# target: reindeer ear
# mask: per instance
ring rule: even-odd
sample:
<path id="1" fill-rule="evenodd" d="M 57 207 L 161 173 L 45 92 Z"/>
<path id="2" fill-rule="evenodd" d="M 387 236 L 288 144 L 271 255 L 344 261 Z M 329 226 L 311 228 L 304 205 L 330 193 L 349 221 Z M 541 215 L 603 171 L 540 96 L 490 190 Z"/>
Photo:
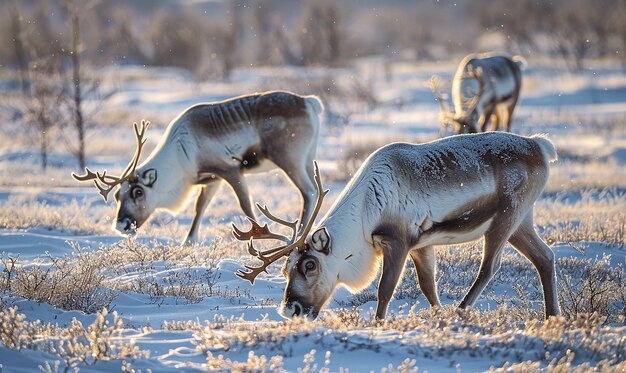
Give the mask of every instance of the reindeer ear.
<path id="1" fill-rule="evenodd" d="M 151 187 L 157 179 L 157 170 L 153 168 L 151 169 L 145 170 L 141 176 L 141 182 L 147 187 Z"/>
<path id="2" fill-rule="evenodd" d="M 482 76 L 483 72 L 483 68 L 479 66 L 477 67 L 473 67 L 471 71 L 471 73 L 476 79 L 480 79 Z"/>
<path id="3" fill-rule="evenodd" d="M 312 234 L 310 244 L 316 251 L 324 253 L 325 255 L 329 255 L 331 250 L 331 238 L 328 232 L 324 226 L 316 231 Z"/>

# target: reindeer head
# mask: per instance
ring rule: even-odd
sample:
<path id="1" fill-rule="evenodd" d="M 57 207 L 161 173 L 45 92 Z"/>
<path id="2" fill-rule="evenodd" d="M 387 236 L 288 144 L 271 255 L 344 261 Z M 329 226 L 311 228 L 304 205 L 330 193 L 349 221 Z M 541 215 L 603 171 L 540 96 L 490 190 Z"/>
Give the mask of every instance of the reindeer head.
<path id="1" fill-rule="evenodd" d="M 113 229 L 124 234 L 135 234 L 137 229 L 147 221 L 149 217 L 156 208 L 155 202 L 156 198 L 150 198 L 153 191 L 153 186 L 157 178 L 157 170 L 152 168 L 150 169 L 138 172 L 131 178 L 121 183 L 114 196 L 117 204 L 117 211 Z"/>
<path id="2" fill-rule="evenodd" d="M 284 256 L 289 256 L 282 270 L 287 280 L 287 285 L 279 312 L 283 317 L 304 316 L 315 318 L 331 296 L 337 283 L 337 274 L 327 259 L 330 255 L 331 249 L 331 238 L 327 230 L 323 227 L 316 230 L 313 234 L 309 235 L 315 219 L 318 214 L 325 196 L 329 190 L 323 191 L 317 162 L 315 164 L 315 179 L 318 197 L 312 216 L 306 226 L 298 230 L 299 221 L 290 222 L 276 217 L 270 213 L 266 207 L 257 206 L 261 213 L 272 221 L 290 228 L 293 234 L 289 237 L 270 231 L 267 225 L 260 226 L 255 220 L 249 219 L 252 225 L 250 231 L 242 231 L 233 225 L 233 233 L 236 238 L 243 241 L 248 241 L 248 252 L 253 256 L 261 260 L 263 264 L 257 267 L 245 265 L 248 271 L 238 271 L 236 275 L 253 283 L 257 275 L 265 271 L 268 266 Z M 271 239 L 281 241 L 285 244 L 265 251 L 259 251 L 254 248 L 253 239 Z"/>
<path id="3" fill-rule="evenodd" d="M 479 118 L 475 110 L 471 112 L 466 114 L 454 115 L 453 120 L 455 127 L 456 134 L 463 134 L 476 133 L 478 132 L 476 124 Z"/>
<path id="4" fill-rule="evenodd" d="M 279 309 L 281 316 L 288 318 L 300 315 L 315 319 L 320 311 L 328 301 L 336 288 L 339 268 L 335 268 L 335 262 L 331 256 L 331 237 L 325 227 L 323 227 L 318 229 L 307 239 L 303 250 L 292 252 L 285 263 L 282 270 L 287 282 L 282 303 Z"/>
<path id="5" fill-rule="evenodd" d="M 456 134 L 474 133 L 477 132 L 477 125 L 479 118 L 477 109 L 484 90 L 484 86 L 482 68 L 469 65 L 466 72 L 461 78 L 462 82 L 458 82 L 458 87 L 454 86 L 452 91 L 453 101 L 459 101 L 459 105 L 455 105 L 458 111 L 456 113 L 448 107 L 446 98 L 441 92 L 441 80 L 438 76 L 434 76 L 427 82 L 427 86 L 432 90 L 435 98 L 439 103 L 441 109 L 439 119 L 441 126 L 441 135 L 449 125 L 454 125 Z M 476 87 L 471 93 L 461 92 L 463 82 L 467 82 Z M 461 106 L 465 110 L 458 110 Z"/>
<path id="6" fill-rule="evenodd" d="M 454 86 L 452 93 L 453 99 L 457 112 L 453 115 L 453 120 L 455 124 L 457 134 L 475 133 L 478 132 L 478 124 L 480 117 L 481 104 L 484 92 L 484 84 L 483 71 L 481 67 L 475 67 L 472 65 L 467 65 L 465 72 L 460 77 L 455 77 L 455 80 L 459 79 Z"/>
<path id="7" fill-rule="evenodd" d="M 137 171 L 137 167 L 143 146 L 147 140 L 143 136 L 150 123 L 142 120 L 140 128 L 137 123 L 133 123 L 137 144 L 136 151 L 131 161 L 124 171 L 121 176 L 107 175 L 106 169 L 102 173 L 94 172 L 85 167 L 85 175 L 71 174 L 76 181 L 92 181 L 102 197 L 107 203 L 109 194 L 117 185 L 118 187 L 114 195 L 117 203 L 117 213 L 113 228 L 121 233 L 134 234 L 136 229 L 142 225 L 156 207 L 148 203 L 154 199 L 148 197 L 157 178 L 157 173 L 155 169 Z"/>

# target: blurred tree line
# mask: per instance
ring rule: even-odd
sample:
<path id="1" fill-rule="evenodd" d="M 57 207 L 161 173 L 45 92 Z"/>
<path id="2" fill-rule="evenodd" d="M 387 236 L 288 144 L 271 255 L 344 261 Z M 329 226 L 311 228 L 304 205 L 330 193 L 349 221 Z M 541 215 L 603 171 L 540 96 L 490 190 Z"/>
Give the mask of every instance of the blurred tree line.
<path id="1" fill-rule="evenodd" d="M 182 1 L 98 1 L 80 1 L 80 22 L 86 25 L 80 32 L 83 59 L 92 64 L 132 64 L 181 67 L 189 70 L 201 78 L 227 78 L 234 67 L 242 66 L 293 65 L 313 65 L 334 66 L 343 64 L 351 59 L 372 54 L 395 55 L 409 51 L 418 59 L 439 59 L 475 51 L 481 36 L 487 33 L 499 33 L 509 41 L 509 53 L 544 53 L 562 56 L 579 69 L 587 57 L 622 56 L 626 40 L 626 0 L 485 0 L 457 3 L 450 1 L 396 1 L 379 2 L 352 0 L 335 1 L 327 0 L 225 0 L 209 6 L 189 5 Z M 2 0 L 0 4 L 2 19 L 0 23 L 0 60 L 3 67 L 24 67 L 38 57 L 66 59 L 71 33 L 68 29 L 66 0 Z"/>
<path id="2" fill-rule="evenodd" d="M 524 54 L 543 53 L 562 57 L 572 70 L 583 70 L 585 59 L 612 57 L 626 61 L 626 0 L 562 0 L 558 1 L 536 0 L 484 0 L 476 4 L 473 13 L 475 18 L 483 28 L 500 31 L 511 43 L 511 48 Z"/>
<path id="3" fill-rule="evenodd" d="M 39 133 L 42 166 L 46 166 L 47 133 L 50 126 L 57 122 L 73 123 L 67 127 L 74 133 L 66 142 L 82 168 L 85 164 L 85 124 L 94 114 L 85 110 L 84 101 L 105 100 L 113 93 L 102 91 L 97 71 L 102 66 L 130 64 L 152 66 L 170 66 L 188 69 L 198 79 L 228 79 L 236 67 L 293 65 L 298 66 L 344 66 L 357 57 L 381 54 L 388 61 L 400 59 L 434 60 L 460 56 L 485 48 L 484 37 L 498 34 L 506 51 L 512 53 L 549 55 L 563 58 L 572 69 L 583 69 L 586 58 L 626 58 L 626 0 L 485 0 L 466 2 L 419 0 L 391 0 L 383 2 L 364 0 L 226 0 L 219 2 L 187 2 L 183 0 L 139 0 L 130 2 L 112 0 L 0 0 L 0 66 L 3 70 L 15 72 L 14 86 L 24 97 L 23 103 L 16 111 Z"/>

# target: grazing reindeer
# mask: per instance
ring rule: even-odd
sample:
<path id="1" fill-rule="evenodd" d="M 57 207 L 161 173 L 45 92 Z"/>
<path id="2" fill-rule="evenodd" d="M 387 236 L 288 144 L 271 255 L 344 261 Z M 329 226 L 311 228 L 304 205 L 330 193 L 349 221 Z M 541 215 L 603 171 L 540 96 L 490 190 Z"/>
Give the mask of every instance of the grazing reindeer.
<path id="1" fill-rule="evenodd" d="M 289 237 L 275 234 L 253 222 L 253 227 L 248 233 L 235 228 L 235 237 L 249 241 L 249 252 L 263 261 L 260 267 L 247 266 L 248 270 L 239 272 L 239 276 L 252 282 L 270 264 L 283 256 L 289 256 L 283 268 L 287 283 L 280 312 L 285 317 L 304 315 L 314 318 L 328 301 L 337 286 L 342 285 L 355 292 L 368 286 L 377 273 L 382 257 L 382 273 L 378 288 L 377 318 L 385 318 L 388 304 L 404 268 L 408 256 L 413 260 L 420 288 L 431 306 L 440 306 L 435 279 L 435 245 L 456 244 L 484 237 L 483 257 L 478 277 L 458 307 L 472 306 L 499 267 L 504 246 L 508 241 L 535 266 L 542 282 L 546 317 L 559 314 L 553 253 L 533 228 L 533 205 L 543 189 L 548 177 L 548 163 L 557 159 L 555 147 L 548 139 L 540 136 L 524 137 L 507 133 L 490 133 L 454 136 L 420 145 L 396 143 L 380 148 L 367 159 L 310 235 L 312 223 L 319 207 L 304 230 L 296 231 L 297 222 L 285 222 L 273 216 L 265 209 L 260 210 L 272 220 L 291 227 L 293 234 Z M 253 239 L 281 239 L 286 245 L 260 253 L 252 245 Z M 325 195 L 317 173 L 318 207 Z"/>
<path id="2" fill-rule="evenodd" d="M 122 233 L 133 234 L 148 218 L 155 209 L 167 209 L 175 212 L 179 210 L 196 185 L 201 188 L 195 204 L 195 215 L 185 242 L 190 243 L 197 242 L 199 228 L 203 213 L 223 180 L 234 190 L 242 210 L 250 218 L 255 218 L 244 176 L 247 172 L 263 172 L 277 167 L 282 169 L 301 194 L 304 203 L 299 221 L 307 222 L 312 214 L 315 186 L 312 177 L 312 163 L 315 156 L 320 122 L 319 116 L 323 110 L 322 102 L 315 96 L 302 96 L 287 92 L 275 91 L 238 97 L 226 101 L 209 104 L 198 104 L 187 109 L 171 122 L 156 148 L 144 163 L 138 166 L 147 122 L 143 122 L 140 130 L 135 123 L 137 149 L 133 159 L 122 175 L 118 177 L 86 170 L 86 175 L 72 175 L 78 181 L 93 181 L 106 202 L 109 192 L 116 186 L 120 186 L 115 193 L 118 209 L 113 228 Z"/>
<path id="3" fill-rule="evenodd" d="M 461 61 L 453 79 L 452 90 L 452 100 L 454 105 L 455 114 L 447 107 L 445 99 L 440 92 L 438 77 L 433 77 L 429 84 L 440 104 L 442 112 L 441 121 L 444 126 L 451 122 L 455 124 L 457 134 L 478 132 L 479 127 L 482 132 L 487 131 L 491 118 L 495 117 L 493 130 L 497 130 L 501 127 L 508 132 L 511 128 L 512 115 L 518 101 L 522 82 L 521 70 L 526 66 L 524 60 L 518 56 L 512 58 L 505 56 L 486 54 L 470 54 Z M 505 106 L 505 110 L 499 110 L 499 106 Z"/>

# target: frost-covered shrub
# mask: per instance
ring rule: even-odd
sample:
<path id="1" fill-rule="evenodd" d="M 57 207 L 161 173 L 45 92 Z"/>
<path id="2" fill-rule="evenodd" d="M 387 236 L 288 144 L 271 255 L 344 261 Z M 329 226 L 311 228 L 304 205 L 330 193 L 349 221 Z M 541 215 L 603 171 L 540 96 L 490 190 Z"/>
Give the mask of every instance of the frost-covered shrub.
<path id="1" fill-rule="evenodd" d="M 117 277 L 124 276 L 129 280 L 109 285 L 116 290 L 136 292 L 149 295 L 152 302 L 157 303 L 162 301 L 164 297 L 172 297 L 185 303 L 197 303 L 204 297 L 216 296 L 235 297 L 242 295 L 238 293 L 239 289 L 228 289 L 219 283 L 220 275 L 216 270 L 217 264 L 228 250 L 228 244 L 220 239 L 215 239 L 208 245 L 191 245 L 181 246 L 177 244 L 162 244 L 155 241 L 148 244 L 142 244 L 133 239 L 126 239 L 113 246 L 100 248 L 97 253 L 104 258 L 104 269 L 107 274 Z"/>
<path id="2" fill-rule="evenodd" d="M 63 362 L 66 371 L 88 365 L 94 365 L 99 361 L 116 360 L 130 358 L 148 357 L 148 353 L 139 349 L 132 341 L 124 341 L 122 319 L 114 312 L 111 319 L 106 309 L 97 312 L 95 321 L 85 328 L 79 320 L 73 319 L 70 326 L 66 328 L 62 328 L 49 324 L 43 324 L 39 321 L 31 322 L 26 321 L 24 315 L 17 312 L 17 307 L 13 307 L 6 310 L 0 310 L 0 339 L 5 347 L 18 350 L 23 349 L 34 349 L 52 354 L 59 357 Z M 58 362 L 53 365 L 58 367 Z"/>
<path id="3" fill-rule="evenodd" d="M 0 309 L 0 340 L 4 346 L 11 349 L 20 350 L 28 346 L 34 337 L 36 332 L 25 320 L 25 315 L 17 313 L 17 307 L 11 307 L 5 310 Z"/>
<path id="4" fill-rule="evenodd" d="M 463 356 L 480 356 L 493 362 L 494 367 L 518 366 L 522 368 L 575 368 L 585 361 L 588 367 L 602 367 L 609 370 L 622 366 L 626 357 L 623 342 L 623 329 L 604 325 L 604 318 L 598 315 L 583 314 L 570 319 L 562 317 L 553 317 L 546 321 L 540 319 L 520 320 L 518 314 L 505 307 L 483 312 L 474 309 L 462 310 L 450 306 L 430 311 L 409 312 L 391 316 L 384 320 L 376 320 L 373 316 L 361 317 L 358 312 L 337 313 L 325 312 L 319 320 L 311 321 L 297 318 L 292 321 L 275 322 L 267 321 L 247 322 L 242 319 L 220 320 L 195 329 L 194 338 L 197 350 L 207 355 L 207 362 L 223 364 L 227 367 L 245 366 L 250 360 L 238 363 L 228 359 L 228 354 L 238 355 L 242 353 L 261 350 L 278 352 L 276 356 L 293 357 L 292 347 L 297 343 L 312 344 L 316 349 L 330 351 L 334 354 L 356 350 L 379 351 L 382 344 L 387 344 L 384 349 L 394 349 L 410 357 L 398 367 L 386 371 L 411 371 L 420 358 L 439 358 L 449 361 L 453 368 Z M 305 368 L 316 368 L 311 353 L 304 357 Z M 388 338 L 383 335 L 403 336 L 400 338 Z"/>
<path id="5" fill-rule="evenodd" d="M 582 313 L 596 313 L 605 318 L 606 322 L 613 322 L 620 317 L 626 317 L 626 276 L 622 265 L 612 266 L 608 255 L 601 259 L 561 258 L 557 260 L 557 267 L 559 291 L 559 302 L 565 318 L 575 318 Z M 516 313 L 518 320 L 541 319 L 543 310 L 543 294 L 538 274 L 530 261 L 511 248 L 507 248 L 502 257 L 500 268 L 482 294 L 481 299 L 492 301 L 499 306 L 507 306 L 509 314 Z M 468 291 L 478 272 L 482 254 L 482 241 L 439 247 L 437 251 L 437 285 L 441 300 L 452 300 L 453 304 L 458 304 Z M 409 262 L 394 294 L 394 299 L 406 300 L 409 305 L 427 301 L 418 287 L 414 266 Z M 366 289 L 350 296 L 345 300 L 338 301 L 337 305 L 343 307 L 358 307 L 377 300 L 376 281 Z"/>
<path id="6" fill-rule="evenodd" d="M 574 318 L 579 314 L 587 313 L 600 315 L 605 318 L 605 322 L 613 322 L 617 319 L 626 317 L 626 278 L 622 265 L 612 266 L 608 255 L 599 260 L 586 259 L 564 258 L 559 259 L 559 300 L 564 315 L 569 318 Z"/>
<path id="7" fill-rule="evenodd" d="M 106 210 L 103 206 L 90 206 L 87 200 L 78 201 L 74 200 L 57 205 L 46 201 L 39 201 L 36 196 L 23 197 L 15 196 L 4 202 L 0 202 L 0 228 L 19 229 L 37 227 L 63 230 L 80 234 L 110 233 L 109 223 L 105 222 Z"/>
<path id="8" fill-rule="evenodd" d="M 247 360 L 243 362 L 239 362 L 226 358 L 222 355 L 214 356 L 208 351 L 206 361 L 208 370 L 226 371 L 233 372 L 284 372 L 283 365 L 283 357 L 279 355 L 272 356 L 269 360 L 265 355 L 256 356 L 254 351 L 250 351 L 247 356 Z"/>
<path id="9" fill-rule="evenodd" d="M 0 291 L 5 291 L 6 295 L 15 295 L 40 302 L 44 302 L 67 310 L 79 310 L 89 313 L 108 307 L 114 297 L 113 290 L 132 291 L 150 295 L 153 302 L 157 303 L 165 297 L 173 297 L 187 303 L 195 303 L 207 296 L 239 297 L 243 296 L 250 297 L 249 289 L 229 288 L 219 285 L 219 273 L 215 270 L 219 261 L 227 251 L 227 244 L 217 238 L 210 245 L 181 246 L 177 244 L 162 244 L 155 241 L 145 244 L 132 239 L 126 239 L 110 246 L 103 246 L 94 250 L 84 248 L 73 242 L 73 256 L 53 257 L 50 253 L 41 263 L 26 265 L 14 257 L 0 256 Z M 112 280 L 121 277 L 125 277 L 125 281 Z"/>
<path id="10" fill-rule="evenodd" d="M 105 287 L 105 278 L 100 272 L 101 262 L 94 258 L 77 255 L 73 258 L 66 256 L 59 258 L 52 257 L 50 253 L 44 263 L 33 265 L 23 265 L 15 258 L 4 256 L 0 258 L 4 274 L 0 280 L 0 288 L 7 290 L 16 295 L 39 302 L 44 302 L 66 310 L 77 310 L 92 313 L 104 307 L 108 307 L 113 298 L 112 292 Z"/>
<path id="11" fill-rule="evenodd" d="M 538 201 L 535 207 L 535 223 L 541 227 L 544 240 L 549 243 L 562 242 L 597 241 L 612 244 L 626 244 L 626 194 L 618 189 L 583 189 L 582 191 L 569 194 L 566 192 Z"/>
<path id="12" fill-rule="evenodd" d="M 133 341 L 127 342 L 123 340 L 123 327 L 122 320 L 115 311 L 112 320 L 107 319 L 108 313 L 105 309 L 96 314 L 96 318 L 92 324 L 85 328 L 80 321 L 73 319 L 69 327 L 60 329 L 56 341 L 51 342 L 51 350 L 62 358 L 67 366 L 71 367 L 79 365 L 92 365 L 100 361 L 114 360 L 132 357 L 147 357 L 147 352 L 140 350 Z"/>
<path id="13" fill-rule="evenodd" d="M 273 351 L 280 351 L 287 356 L 289 355 L 285 342 L 289 341 L 294 342 L 303 337 L 308 337 L 319 326 L 315 323 L 309 322 L 301 317 L 288 322 L 271 322 L 243 323 L 237 320 L 227 320 L 223 323 L 209 324 L 194 334 L 194 338 L 196 342 L 196 350 L 203 352 L 211 352 L 217 346 L 226 351 L 240 349 L 247 346 L 261 345 Z M 229 333 L 224 333 L 225 329 Z"/>

